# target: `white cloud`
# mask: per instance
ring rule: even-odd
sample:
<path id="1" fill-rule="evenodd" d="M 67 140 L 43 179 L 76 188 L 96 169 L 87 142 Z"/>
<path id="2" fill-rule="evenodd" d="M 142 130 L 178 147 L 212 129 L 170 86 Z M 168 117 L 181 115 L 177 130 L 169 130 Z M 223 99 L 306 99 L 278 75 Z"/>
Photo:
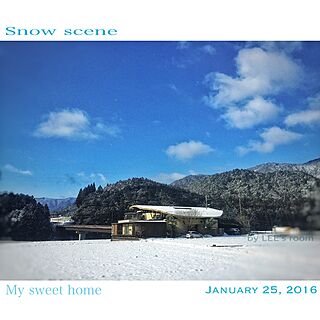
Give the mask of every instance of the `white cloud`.
<path id="1" fill-rule="evenodd" d="M 117 137 L 120 133 L 121 131 L 119 127 L 115 125 L 107 125 L 100 122 L 98 122 L 95 127 L 95 132 L 98 134 L 102 134 L 104 133 L 108 135 L 113 137 Z"/>
<path id="2" fill-rule="evenodd" d="M 98 173 L 96 174 L 99 179 L 104 183 L 108 182 L 107 181 L 107 180 L 106 176 L 101 173 Z"/>
<path id="3" fill-rule="evenodd" d="M 238 146 L 237 150 L 239 154 L 243 155 L 249 152 L 269 153 L 273 151 L 279 145 L 288 144 L 292 142 L 296 141 L 302 138 L 301 134 L 283 129 L 275 126 L 264 130 L 260 135 L 262 141 L 250 140 L 248 146 Z"/>
<path id="4" fill-rule="evenodd" d="M 289 53 L 298 49 L 301 44 L 275 43 L 268 42 L 264 43 L 260 43 L 260 47 L 252 47 L 241 49 L 235 59 L 236 69 L 236 76 L 215 72 L 207 74 L 205 78 L 205 83 L 209 88 L 209 94 L 204 97 L 204 102 L 209 106 L 216 109 L 223 109 L 223 113 L 221 117 L 232 127 L 240 129 L 250 128 L 257 125 L 269 122 L 276 119 L 280 109 L 275 103 L 270 101 L 270 97 L 273 97 L 283 91 L 297 87 L 303 77 L 303 69 L 297 62 L 293 60 Z"/>
<path id="5" fill-rule="evenodd" d="M 174 172 L 172 173 L 161 173 L 156 176 L 153 180 L 163 183 L 168 184 L 172 183 L 172 182 L 183 178 L 189 175 L 195 175 L 199 174 L 195 171 L 193 170 L 188 170 L 188 173 L 186 174 Z"/>
<path id="6" fill-rule="evenodd" d="M 191 140 L 188 142 L 184 142 L 174 145 L 168 147 L 166 151 L 167 155 L 168 155 L 175 158 L 179 160 L 187 160 L 200 155 L 204 155 L 214 151 L 210 146 L 203 143 L 199 141 L 195 141 Z"/>
<path id="7" fill-rule="evenodd" d="M 84 111 L 77 109 L 64 109 L 61 111 L 55 112 L 51 112 L 47 115 L 45 120 L 39 124 L 34 133 L 35 137 L 40 137 L 49 138 L 53 137 L 57 138 L 78 139 L 93 140 L 98 139 L 104 134 L 112 136 L 116 136 L 120 131 L 118 127 L 114 126 L 109 126 L 102 123 L 103 122 L 92 123 L 88 115 Z"/>
<path id="8" fill-rule="evenodd" d="M 46 120 L 39 124 L 34 134 L 39 137 L 49 137 L 72 138 L 96 139 L 98 136 L 90 131 L 90 122 L 87 115 L 83 111 L 76 109 L 66 109 L 59 112 L 52 112 L 48 115 Z"/>
<path id="9" fill-rule="evenodd" d="M 179 91 L 175 84 L 171 83 L 170 82 L 169 87 L 170 89 L 177 93 L 179 92 Z"/>
<path id="10" fill-rule="evenodd" d="M 320 124 L 320 109 L 318 110 L 314 109 L 310 109 L 310 110 L 301 111 L 301 112 L 294 113 L 286 117 L 285 122 L 285 124 L 289 126 L 302 125 L 309 125 Z"/>
<path id="11" fill-rule="evenodd" d="M 282 51 L 287 53 L 291 53 L 295 51 L 299 51 L 302 49 L 303 43 L 299 41 L 261 41 L 259 42 L 247 42 L 247 47 L 256 47 L 257 45 L 262 48 L 268 51 Z"/>
<path id="12" fill-rule="evenodd" d="M 307 99 L 309 107 L 311 108 L 320 109 L 320 93 L 315 94 L 317 95 L 312 96 Z"/>
<path id="13" fill-rule="evenodd" d="M 80 172 L 76 175 L 79 177 L 84 181 L 87 182 L 91 182 L 93 181 L 97 183 L 102 183 L 104 184 L 108 182 L 107 178 L 104 174 L 100 173 L 94 173 L 86 174 L 87 173 L 83 172 L 84 171 Z"/>
<path id="14" fill-rule="evenodd" d="M 159 182 L 167 184 L 169 184 L 174 181 L 184 178 L 187 175 L 175 172 L 173 173 L 161 173 L 155 178 L 154 179 Z"/>
<path id="15" fill-rule="evenodd" d="M 309 108 L 305 110 L 288 115 L 285 120 L 285 123 L 287 126 L 304 125 L 310 126 L 320 124 L 320 93 L 316 95 L 307 99 Z"/>
<path id="16" fill-rule="evenodd" d="M 189 48 L 191 44 L 189 43 L 191 42 L 184 41 L 180 41 L 179 43 L 178 41 L 177 48 L 179 50 L 184 50 Z"/>
<path id="17" fill-rule="evenodd" d="M 32 174 L 33 173 L 29 170 L 25 170 L 19 169 L 10 164 L 6 164 L 3 168 L 4 170 L 14 173 L 26 176 L 31 176 Z"/>
<path id="18" fill-rule="evenodd" d="M 256 125 L 269 122 L 271 120 L 275 119 L 281 109 L 276 105 L 270 101 L 265 100 L 261 97 L 255 97 L 242 107 L 230 107 L 222 117 L 228 122 L 231 126 L 239 129 L 250 128 Z"/>
<path id="19" fill-rule="evenodd" d="M 204 56 L 207 55 L 212 56 L 216 53 L 216 49 L 215 48 L 212 44 L 208 43 L 205 44 L 201 43 L 200 45 L 194 44 L 189 43 L 191 42 L 180 41 L 182 42 L 178 42 L 176 49 L 180 51 L 178 55 L 174 57 L 172 57 L 172 62 L 176 67 L 184 69 L 191 65 L 193 65 L 202 61 Z"/>
<path id="20" fill-rule="evenodd" d="M 249 48 L 240 50 L 236 59 L 237 77 L 232 77 L 222 73 L 211 73 L 206 76 L 205 80 L 211 91 L 206 100 L 212 107 L 225 107 L 233 103 L 257 96 L 274 95 L 284 89 L 296 86 L 302 71 L 301 67 L 291 58 L 283 52 L 273 51 L 267 51 L 257 48 Z"/>
<path id="21" fill-rule="evenodd" d="M 216 52 L 216 50 L 214 46 L 209 44 L 207 44 L 201 47 L 201 51 L 210 55 L 214 55 Z"/>

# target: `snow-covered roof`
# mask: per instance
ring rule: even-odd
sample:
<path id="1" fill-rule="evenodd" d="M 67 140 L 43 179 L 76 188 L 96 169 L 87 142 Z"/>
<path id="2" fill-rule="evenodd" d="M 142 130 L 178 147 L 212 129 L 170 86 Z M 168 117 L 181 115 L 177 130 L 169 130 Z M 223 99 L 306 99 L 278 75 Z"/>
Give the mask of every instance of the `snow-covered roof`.
<path id="1" fill-rule="evenodd" d="M 195 217 L 204 218 L 215 218 L 219 217 L 224 213 L 222 212 L 224 211 L 215 209 L 203 207 L 193 207 L 171 206 L 163 206 L 143 205 L 134 205 L 129 208 L 139 210 L 155 212 L 174 215 L 184 217 Z"/>
<path id="2" fill-rule="evenodd" d="M 148 224 L 153 223 L 165 223 L 165 220 L 141 220 L 131 219 L 127 219 L 125 220 L 118 220 L 117 224 L 134 223 L 150 223 Z"/>

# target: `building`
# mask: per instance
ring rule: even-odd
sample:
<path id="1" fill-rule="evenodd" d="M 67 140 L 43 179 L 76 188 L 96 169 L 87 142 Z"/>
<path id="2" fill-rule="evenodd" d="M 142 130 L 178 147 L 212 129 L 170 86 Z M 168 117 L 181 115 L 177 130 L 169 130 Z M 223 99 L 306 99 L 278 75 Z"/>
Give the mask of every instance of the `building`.
<path id="1" fill-rule="evenodd" d="M 112 240 L 123 239 L 135 239 L 153 237 L 166 237 L 167 231 L 166 222 L 163 220 L 134 220 L 129 219 L 125 220 L 121 220 L 116 223 L 112 224 Z"/>
<path id="2" fill-rule="evenodd" d="M 190 230 L 197 231 L 204 234 L 219 235 L 218 220 L 217 220 L 223 213 L 223 211 L 215 209 L 203 207 L 162 206 L 142 205 L 134 205 L 129 208 L 134 211 L 125 214 L 124 220 L 120 220 L 116 223 L 112 224 L 112 239 L 118 239 L 129 238 L 164 237 L 168 236 L 175 237 L 186 233 Z"/>

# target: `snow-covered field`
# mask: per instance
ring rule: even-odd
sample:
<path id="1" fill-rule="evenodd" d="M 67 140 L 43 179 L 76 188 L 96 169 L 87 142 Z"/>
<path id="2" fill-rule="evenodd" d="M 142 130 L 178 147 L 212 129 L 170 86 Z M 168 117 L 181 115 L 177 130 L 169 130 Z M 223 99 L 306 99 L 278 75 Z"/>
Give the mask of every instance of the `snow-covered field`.
<path id="1" fill-rule="evenodd" d="M 136 241 L 121 241 L 99 240 L 74 241 L 30 242 L 20 242 L 0 243 L 0 279 L 9 279 L 76 280 L 80 279 L 121 280 L 184 280 L 237 279 L 241 280 L 254 279 L 320 279 L 320 236 L 305 236 L 299 238 L 259 235 L 256 242 L 247 236 L 238 236 L 192 239 L 151 239 Z"/>

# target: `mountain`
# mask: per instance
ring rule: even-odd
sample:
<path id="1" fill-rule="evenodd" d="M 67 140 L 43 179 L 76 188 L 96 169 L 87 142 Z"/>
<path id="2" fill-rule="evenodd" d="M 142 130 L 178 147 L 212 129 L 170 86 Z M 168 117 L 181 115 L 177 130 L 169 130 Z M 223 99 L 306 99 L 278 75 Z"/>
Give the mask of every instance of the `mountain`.
<path id="1" fill-rule="evenodd" d="M 317 178 L 320 178 L 320 158 L 319 158 L 307 162 L 302 164 L 277 163 L 267 163 L 258 165 L 248 169 L 257 172 L 266 173 L 268 172 L 291 171 L 299 171 L 304 172 L 313 176 Z"/>
<path id="2" fill-rule="evenodd" d="M 235 222 L 241 226 L 259 230 L 269 230 L 275 225 L 285 225 L 298 226 L 302 228 L 320 228 L 320 179 L 316 176 L 319 165 L 319 158 L 302 165 L 272 164 L 267 164 L 246 170 L 235 170 L 219 174 L 209 175 L 192 175 L 176 181 L 170 185 L 162 184 L 145 178 L 134 178 L 108 185 L 104 188 L 100 187 L 97 190 L 94 184 L 88 185 L 85 189 L 80 189 L 76 202 L 76 209 L 72 219 L 78 224 L 109 224 L 123 218 L 126 211 L 134 204 L 197 206 L 204 206 L 206 196 L 210 207 L 223 210 L 224 214 L 221 220 L 227 223 Z M 304 170 L 295 170 L 296 166 L 304 166 Z"/>
<path id="3" fill-rule="evenodd" d="M 261 172 L 253 170 L 241 170 L 237 169 L 229 172 L 211 175 L 189 176 L 174 182 L 170 185 L 201 195 L 207 195 L 208 199 L 208 205 L 213 208 L 222 209 L 224 212 L 224 218 L 237 220 L 240 224 L 249 226 L 254 229 L 269 229 L 274 225 L 292 225 L 304 227 L 312 220 L 309 215 L 320 215 L 318 211 L 320 188 L 320 179 L 300 170 L 276 170 L 273 172 Z M 318 162 L 312 165 L 318 166 Z"/>
<path id="4" fill-rule="evenodd" d="M 304 164 L 307 165 L 310 164 L 308 165 L 312 164 L 319 165 L 320 163 L 320 158 L 316 158 L 318 159 L 314 159 L 309 161 Z"/>
<path id="5" fill-rule="evenodd" d="M 75 198 L 71 197 L 63 199 L 56 199 L 43 197 L 41 198 L 36 198 L 36 201 L 43 205 L 47 204 L 48 207 L 50 211 L 61 211 L 70 206 L 74 204 L 75 200 Z"/>
<path id="6" fill-rule="evenodd" d="M 127 212 L 130 206 L 136 204 L 165 205 L 203 206 L 205 203 L 205 197 L 201 195 L 143 178 L 134 178 L 127 180 L 118 182 L 114 184 L 107 185 L 104 189 L 100 188 L 91 190 L 94 186 L 90 185 L 79 193 L 76 203 L 78 203 L 78 208 L 73 218 L 76 224 L 108 224 L 123 219 L 124 213 Z M 81 197 L 81 201 L 79 201 L 78 197 Z M 87 192 L 88 187 L 90 192 Z"/>

